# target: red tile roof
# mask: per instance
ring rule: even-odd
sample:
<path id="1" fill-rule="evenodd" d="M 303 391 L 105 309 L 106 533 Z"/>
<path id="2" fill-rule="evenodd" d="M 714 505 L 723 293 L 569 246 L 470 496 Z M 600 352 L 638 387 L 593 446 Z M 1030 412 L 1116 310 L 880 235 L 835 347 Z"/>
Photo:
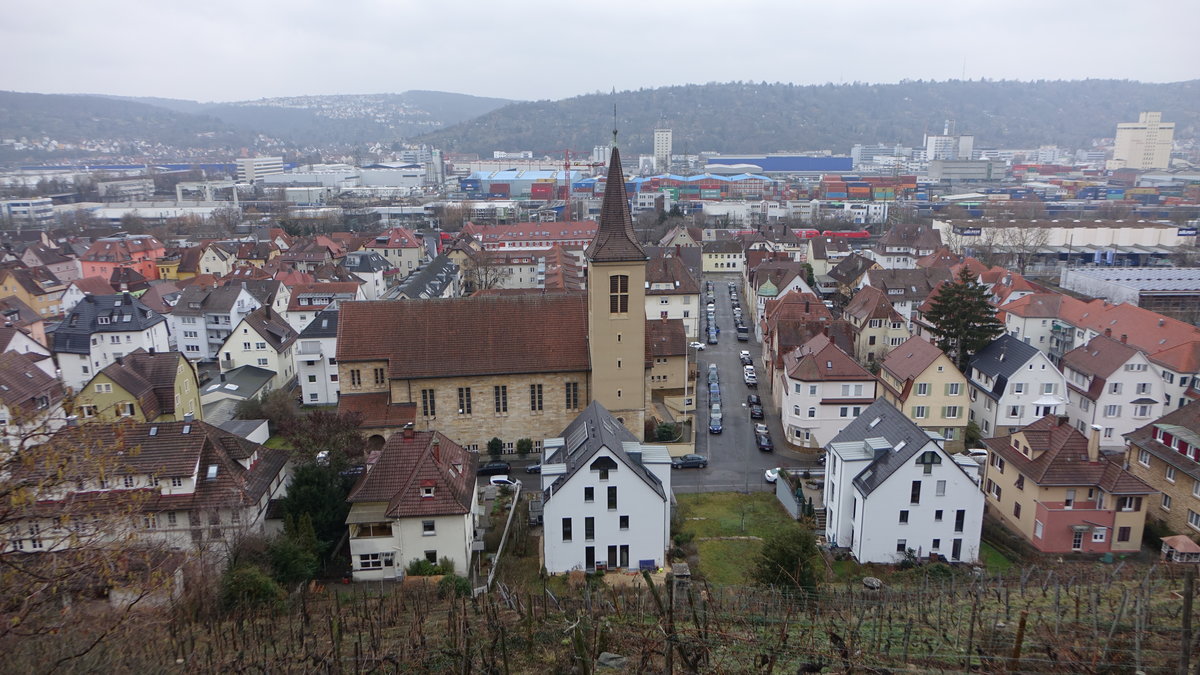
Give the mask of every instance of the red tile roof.
<path id="1" fill-rule="evenodd" d="M 393 434 L 384 445 L 378 458 L 351 492 L 347 500 L 351 503 L 386 502 L 388 506 L 385 514 L 391 518 L 467 514 L 472 507 L 478 455 L 467 451 L 437 431 L 406 432 Z M 433 488 L 432 495 L 425 496 L 425 488 Z"/>
<path id="2" fill-rule="evenodd" d="M 386 301 L 349 302 L 341 305 L 337 356 L 340 361 L 388 360 L 390 376 L 399 379 L 521 373 L 588 371 L 590 364 L 587 339 L 586 295 L 573 293 L 436 299 L 408 302 Z"/>
<path id="3" fill-rule="evenodd" d="M 391 404 L 389 392 L 359 394 L 341 393 L 338 402 L 338 413 L 358 413 L 362 419 L 361 427 L 366 429 L 403 427 L 406 423 L 415 422 L 416 410 L 416 403 L 403 403 Z"/>
<path id="4" fill-rule="evenodd" d="M 785 369 L 789 377 L 803 381 L 844 381 L 848 380 L 861 381 L 870 381 L 876 378 L 841 349 L 826 334 L 818 334 L 802 346 L 786 354 L 784 358 Z"/>
<path id="5" fill-rule="evenodd" d="M 43 359 L 41 355 L 8 351 L 0 353 L 0 401 L 8 410 L 9 415 L 28 414 L 35 414 L 38 409 L 48 410 L 64 398 L 65 392 L 62 382 L 44 371 L 36 365 L 36 361 Z M 38 400 L 43 398 L 45 405 L 40 405 Z M 13 420 L 18 423 L 25 420 Z"/>
<path id="6" fill-rule="evenodd" d="M 1031 451 L 1029 457 L 1012 446 L 1012 435 L 982 440 L 991 452 L 999 455 L 1021 473 L 1040 486 L 1097 486 L 1113 494 L 1149 494 L 1157 491 L 1101 454 L 1098 461 L 1088 461 L 1088 439 L 1068 423 L 1066 419 L 1048 415 L 1022 428 L 1018 433 L 1023 433 Z"/>
<path id="7" fill-rule="evenodd" d="M 855 294 L 844 310 L 847 315 L 861 321 L 866 321 L 870 319 L 881 319 L 889 321 L 903 321 L 903 317 L 897 312 L 882 290 L 873 286 L 864 286 Z"/>
<path id="8" fill-rule="evenodd" d="M 914 378 L 922 373 L 940 357 L 944 355 L 940 349 L 931 343 L 918 337 L 913 336 L 887 354 L 881 364 L 881 368 L 896 377 L 899 381 L 904 382 Z"/>
<path id="9" fill-rule="evenodd" d="M 646 346 L 646 358 L 648 362 L 654 357 L 668 357 L 685 355 L 688 349 L 686 335 L 682 319 L 647 319 L 646 324 L 645 338 Z"/>

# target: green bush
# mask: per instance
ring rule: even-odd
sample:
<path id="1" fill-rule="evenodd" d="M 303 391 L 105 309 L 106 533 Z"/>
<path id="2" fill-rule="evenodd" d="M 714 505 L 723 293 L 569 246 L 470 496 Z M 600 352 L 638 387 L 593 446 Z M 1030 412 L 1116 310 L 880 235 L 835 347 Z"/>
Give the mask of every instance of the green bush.
<path id="1" fill-rule="evenodd" d="M 441 567 L 422 558 L 415 558 L 407 565 L 406 570 L 407 575 L 412 576 L 434 576 L 444 574 Z"/>
<path id="2" fill-rule="evenodd" d="M 533 441 L 528 438 L 521 438 L 516 443 L 516 450 L 520 458 L 523 459 L 527 457 L 533 450 Z"/>
<path id="3" fill-rule="evenodd" d="M 490 457 L 494 460 L 498 460 L 502 454 L 504 446 L 502 440 L 497 437 L 493 437 L 487 444 L 487 451 Z"/>
<path id="4" fill-rule="evenodd" d="M 256 566 L 244 565 L 227 570 L 221 580 L 221 599 L 223 607 L 227 609 L 244 609 L 268 606 L 279 603 L 285 596 L 284 589 L 263 570 Z"/>
<path id="5" fill-rule="evenodd" d="M 303 541 L 297 538 L 284 535 L 277 538 L 271 542 L 268 549 L 273 577 L 279 583 L 285 586 L 291 586 L 305 582 L 315 577 L 319 569 L 319 557 L 315 550 L 305 545 Z"/>
<path id="6" fill-rule="evenodd" d="M 472 593 L 472 588 L 468 579 L 449 573 L 441 579 L 438 583 L 437 589 L 439 598 L 444 599 L 450 597 L 470 597 Z"/>
<path id="7" fill-rule="evenodd" d="M 441 569 L 440 574 L 449 575 L 455 575 L 455 564 L 453 560 L 446 556 L 444 556 L 439 559 L 438 566 Z"/>

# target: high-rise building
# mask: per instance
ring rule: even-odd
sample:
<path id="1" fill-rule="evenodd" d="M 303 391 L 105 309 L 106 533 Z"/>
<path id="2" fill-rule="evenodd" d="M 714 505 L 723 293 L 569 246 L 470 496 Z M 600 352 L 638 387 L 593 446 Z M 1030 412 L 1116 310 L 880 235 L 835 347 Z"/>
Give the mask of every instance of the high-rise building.
<path id="1" fill-rule="evenodd" d="M 238 182 L 247 183 L 252 183 L 268 175 L 280 174 L 284 172 L 282 157 L 255 157 L 251 158 L 240 158 L 236 160 Z"/>
<path id="2" fill-rule="evenodd" d="M 1161 112 L 1141 112 L 1138 122 L 1118 123 L 1113 158 L 1107 166 L 1111 169 L 1125 168 L 1138 169 L 1168 169 L 1175 125 L 1173 122 L 1161 122 Z"/>
<path id="3" fill-rule="evenodd" d="M 653 152 L 658 171 L 667 173 L 670 169 L 670 161 L 672 150 L 672 130 L 661 128 L 654 130 L 654 135 Z"/>

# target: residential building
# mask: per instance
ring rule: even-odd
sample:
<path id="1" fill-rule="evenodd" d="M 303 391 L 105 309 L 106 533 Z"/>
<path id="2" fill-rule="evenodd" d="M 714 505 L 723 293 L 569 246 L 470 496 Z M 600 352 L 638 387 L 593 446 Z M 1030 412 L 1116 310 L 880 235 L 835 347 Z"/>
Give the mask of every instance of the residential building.
<path id="1" fill-rule="evenodd" d="M 897 563 L 911 556 L 918 558 L 939 555 L 951 561 L 972 562 L 978 560 L 984 501 L 978 487 L 975 460 L 950 454 L 934 435 L 927 433 L 888 402 L 878 399 L 826 444 L 826 474 L 823 487 L 826 510 L 825 536 L 832 546 L 848 549 L 859 563 Z"/>
<path id="2" fill-rule="evenodd" d="M 56 278 L 65 283 L 69 283 L 82 277 L 82 266 L 79 260 L 73 255 L 66 255 L 56 248 L 40 244 L 30 245 L 21 255 L 21 260 L 29 268 L 44 267 Z"/>
<path id="3" fill-rule="evenodd" d="M 1126 343 L 1104 336 L 1099 336 L 1062 356 L 1062 370 L 1068 382 L 1067 416 L 1080 432 L 1094 426 L 1101 429 L 1100 444 L 1105 451 L 1123 448 L 1123 435 L 1163 415 L 1164 384 L 1160 374 L 1143 353 Z"/>
<path id="4" fill-rule="evenodd" d="M 108 422 L 130 419 L 140 422 L 169 422 L 179 420 L 201 420 L 204 414 L 201 408 L 199 380 L 195 366 L 180 352 L 151 352 L 139 349 L 115 360 L 99 372 L 77 393 L 74 401 L 76 413 L 81 419 Z"/>
<path id="5" fill-rule="evenodd" d="M 118 358 L 138 349 L 167 352 L 170 348 L 166 318 L 147 307 L 138 299 L 127 293 L 115 295 L 85 296 L 49 334 L 51 346 L 66 386 L 77 391 L 98 372 Z"/>
<path id="6" fill-rule="evenodd" d="M 100 277 L 86 277 L 70 281 L 60 298 L 60 306 L 63 313 L 69 312 L 85 295 L 111 295 L 118 292 L 107 280 Z"/>
<path id="7" fill-rule="evenodd" d="M 800 347 L 817 334 L 827 333 L 836 340 L 844 351 L 853 351 L 852 330 L 848 324 L 835 320 L 829 309 L 815 295 L 792 291 L 786 295 L 765 302 L 762 318 L 755 330 L 761 332 L 762 357 L 765 373 L 759 373 L 760 378 L 774 381 L 777 370 L 782 367 L 784 355 L 796 348 Z"/>
<path id="8" fill-rule="evenodd" d="M 253 366 L 274 372 L 269 390 L 289 388 L 295 377 L 294 347 L 298 334 L 279 314 L 266 307 L 260 307 L 244 317 L 225 341 L 220 350 L 219 364 L 222 374 L 243 366 Z"/>
<path id="9" fill-rule="evenodd" d="M 470 570 L 478 504 L 475 478 L 478 455 L 467 451 L 447 437 L 435 431 L 417 431 L 407 428 L 393 436 L 368 459 L 365 474 L 351 491 L 347 500 L 351 505 L 347 520 L 353 579 L 359 581 L 399 578 L 408 564 L 416 559 L 436 564 L 445 559 L 449 560 L 457 573 L 465 574 Z"/>
<path id="10" fill-rule="evenodd" d="M 238 262 L 235 256 L 236 244 L 217 242 L 213 242 L 204 247 L 197 264 L 199 268 L 198 273 L 203 274 L 210 274 L 216 277 L 223 277 L 230 274 L 234 269 Z"/>
<path id="11" fill-rule="evenodd" d="M 939 435 L 950 452 L 963 450 L 969 409 L 968 387 L 966 379 L 944 353 L 931 343 L 917 337 L 913 337 L 894 349 L 882 361 L 879 376 L 884 397 L 922 428 Z"/>
<path id="12" fill-rule="evenodd" d="M 303 330 L 315 317 L 320 312 L 332 304 L 365 299 L 361 289 L 362 284 L 357 282 L 325 282 L 321 283 L 296 284 L 290 287 L 291 295 L 287 311 L 284 317 L 297 333 Z"/>
<path id="13" fill-rule="evenodd" d="M 557 437 L 545 439 L 540 476 L 545 534 L 542 538 L 544 567 L 552 575 L 576 570 L 615 569 L 654 569 L 664 567 L 670 540 L 671 488 L 671 459 L 665 447 L 641 444 L 629 430 L 596 400 L 578 415 Z"/>
<path id="14" fill-rule="evenodd" d="M 1138 122 L 1119 123 L 1117 127 L 1112 160 L 1108 162 L 1107 169 L 1170 169 L 1170 155 L 1172 150 L 1175 122 L 1163 122 L 1161 112 L 1140 112 Z"/>
<path id="15" fill-rule="evenodd" d="M 22 333 L 44 350 L 48 342 L 46 336 L 45 319 L 27 304 L 15 296 L 0 297 L 0 320 L 2 324 L 0 330 L 14 329 Z M 5 350 L 13 348 L 9 347 Z"/>
<path id="16" fill-rule="evenodd" d="M 970 409 L 969 419 L 975 422 L 984 438 L 1014 433 L 1020 428 L 1046 416 L 1066 413 L 1067 380 L 1044 353 L 1010 335 L 1003 335 L 979 351 L 971 360 L 968 370 Z"/>
<path id="17" fill-rule="evenodd" d="M 355 251 L 347 254 L 342 263 L 346 270 L 362 280 L 361 290 L 364 300 L 381 300 L 389 286 L 389 280 L 395 278 L 397 269 L 377 253 L 366 251 Z"/>
<path id="18" fill-rule="evenodd" d="M 97 276 L 107 279 L 112 279 L 117 268 L 129 268 L 135 270 L 146 279 L 158 279 L 158 269 L 155 261 L 166 253 L 164 245 L 151 235 L 143 235 L 120 233 L 112 236 L 96 239 L 88 249 L 80 257 L 82 268 L 82 276 Z"/>
<path id="19" fill-rule="evenodd" d="M 731 239 L 724 239 L 713 241 L 705 241 L 702 246 L 703 273 L 735 273 L 742 274 L 745 266 L 745 254 L 741 245 L 738 241 Z"/>
<path id="20" fill-rule="evenodd" d="M 864 251 L 864 255 L 878 263 L 883 269 L 914 269 L 918 267 L 917 260 L 934 253 L 942 244 L 940 232 L 928 225 L 913 223 L 901 223 L 893 226 L 879 239 L 874 248 Z"/>
<path id="21" fill-rule="evenodd" d="M 49 357 L 51 352 L 30 333 L 13 325 L 0 326 L 0 352 L 14 352 L 22 354 L 31 354 Z M 55 368 L 52 359 L 47 359 L 51 362 L 47 372 L 53 375 Z"/>
<path id="22" fill-rule="evenodd" d="M 765 310 L 766 302 L 796 292 L 814 297 L 814 292 L 805 279 L 805 269 L 802 263 L 789 260 L 783 261 L 768 261 L 762 262 L 752 268 L 747 268 L 745 283 L 748 305 L 754 311 L 746 321 L 755 326 L 756 336 L 761 339 L 759 325 Z"/>
<path id="23" fill-rule="evenodd" d="M 1171 532 L 1189 535 L 1194 538 L 1200 535 L 1200 402 L 1192 402 L 1124 435 L 1127 442 L 1125 465 L 1132 474 L 1161 494 L 1150 502 L 1147 509 L 1148 516 L 1165 524 Z"/>
<path id="24" fill-rule="evenodd" d="M 208 286 L 196 284 L 184 288 L 169 317 L 172 333 L 177 349 L 189 359 L 208 361 L 216 359 L 219 351 L 234 329 L 247 315 L 260 307 L 261 303 L 244 285 Z"/>
<path id="25" fill-rule="evenodd" d="M 672 130 L 667 128 L 654 129 L 653 140 L 653 145 L 655 164 L 657 170 L 661 172 L 670 172 L 671 164 L 672 140 Z"/>
<path id="26" fill-rule="evenodd" d="M 317 313 L 313 320 L 300 332 L 294 352 L 295 368 L 301 389 L 302 401 L 308 405 L 336 405 L 339 398 L 340 385 L 337 364 L 337 336 L 339 312 L 335 305 Z"/>
<path id="27" fill-rule="evenodd" d="M 400 270 L 405 275 L 412 273 L 426 258 L 423 240 L 410 229 L 403 227 L 393 227 L 381 233 L 363 247 L 363 252 L 379 254 L 390 266 Z"/>
<path id="28" fill-rule="evenodd" d="M 33 352 L 3 351 L 0 355 L 0 447 L 5 453 L 5 461 L 9 457 L 7 450 L 17 450 L 42 442 L 67 422 L 63 404 L 66 393 L 61 381 L 53 373 L 52 363 L 43 355 Z M 40 365 L 44 361 L 49 363 L 50 368 Z"/>
<path id="29" fill-rule="evenodd" d="M 1011 434 L 983 440 L 988 452 L 984 485 L 989 511 L 1040 551 L 1048 553 L 1084 552 L 1088 553 L 1135 552 L 1139 549 L 1149 500 L 1155 490 L 1100 452 L 1100 430 L 1093 428 L 1087 438 L 1064 417 L 1049 415 Z"/>
<path id="30" fill-rule="evenodd" d="M 240 538 L 252 534 L 279 532 L 283 524 L 266 519 L 269 502 L 285 496 L 290 478 L 287 450 L 269 449 L 200 421 L 151 423 L 88 424 L 60 429 L 24 468 L 45 488 L 35 497 L 37 509 L 29 517 L 18 521 L 14 530 L 29 537 L 7 539 L 7 550 L 36 552 L 69 549 L 76 540 L 150 543 L 225 557 Z M 67 515 L 75 526 L 68 528 L 61 523 Z"/>
<path id="31" fill-rule="evenodd" d="M 61 304 L 62 297 L 67 287 L 66 283 L 56 277 L 45 267 L 26 268 L 16 267 L 0 269 L 0 297 L 14 296 L 36 311 L 41 317 L 55 317 L 64 314 Z"/>
<path id="32" fill-rule="evenodd" d="M 547 249 L 557 245 L 568 251 L 580 252 L 590 243 L 597 233 L 598 225 L 596 221 L 587 220 L 583 221 L 533 222 L 494 225 L 473 223 L 467 223 L 463 228 L 463 233 L 472 236 L 485 250 L 522 251 Z"/>
<path id="33" fill-rule="evenodd" d="M 863 275 L 862 284 L 876 287 L 883 291 L 888 300 L 909 325 L 910 332 L 913 328 L 911 324 L 917 312 L 917 308 L 922 305 L 939 284 L 951 282 L 952 278 L 950 270 L 943 268 L 913 268 L 911 269 L 870 269 Z"/>
<path id="34" fill-rule="evenodd" d="M 869 364 L 881 361 L 890 350 L 901 345 L 911 337 L 907 324 L 903 316 L 895 309 L 882 290 L 873 286 L 864 286 L 854 295 L 843 311 L 843 319 L 854 328 L 854 356 L 860 363 Z"/>
<path id="35" fill-rule="evenodd" d="M 863 276 L 870 270 L 884 269 L 881 265 L 872 259 L 857 253 L 853 253 L 842 259 L 828 271 L 828 276 L 836 285 L 836 292 L 844 301 L 852 298 L 863 285 Z"/>
<path id="36" fill-rule="evenodd" d="M 876 378 L 833 342 L 827 334 L 819 333 L 803 345 L 785 354 L 780 385 L 771 388 L 782 415 L 782 422 L 788 441 L 794 445 L 808 447 L 823 447 L 853 419 L 878 398 Z"/>
<path id="37" fill-rule="evenodd" d="M 648 260 L 646 267 L 647 285 L 645 296 L 645 312 L 648 319 L 675 319 L 682 322 L 687 337 L 694 339 L 699 335 L 699 320 L 702 310 L 700 299 L 700 286 L 693 277 L 680 257 L 671 256 Z"/>

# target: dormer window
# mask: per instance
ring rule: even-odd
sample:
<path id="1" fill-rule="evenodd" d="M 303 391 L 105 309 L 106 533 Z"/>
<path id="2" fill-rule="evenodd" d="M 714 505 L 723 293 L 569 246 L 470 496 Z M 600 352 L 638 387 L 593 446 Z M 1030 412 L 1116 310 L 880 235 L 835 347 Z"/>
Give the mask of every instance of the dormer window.
<path id="1" fill-rule="evenodd" d="M 434 487 L 421 487 L 421 498 L 430 498 L 434 497 L 435 489 Z"/>

